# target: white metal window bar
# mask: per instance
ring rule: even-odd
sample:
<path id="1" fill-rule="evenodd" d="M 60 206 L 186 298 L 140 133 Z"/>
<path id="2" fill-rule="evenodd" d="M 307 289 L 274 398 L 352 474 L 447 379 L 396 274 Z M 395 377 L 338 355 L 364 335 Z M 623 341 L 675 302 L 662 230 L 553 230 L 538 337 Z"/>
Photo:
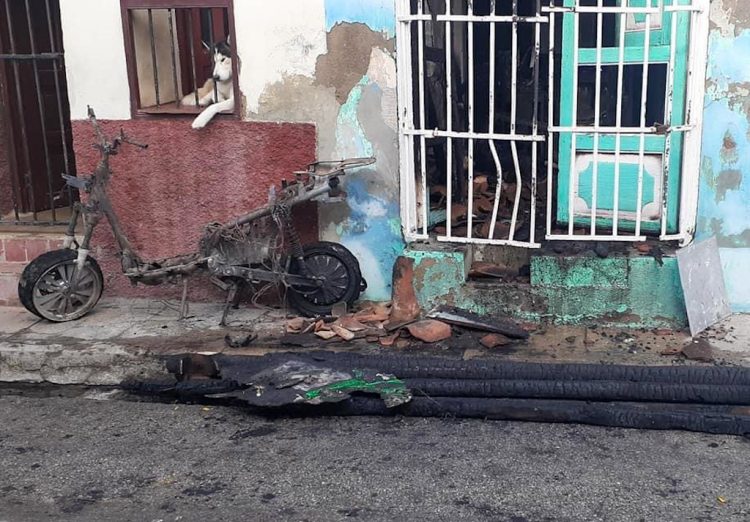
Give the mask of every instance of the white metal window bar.
<path id="1" fill-rule="evenodd" d="M 518 0 L 512 0 L 512 15 L 497 15 L 497 0 L 489 0 L 490 14 L 475 14 L 474 0 L 456 1 L 446 0 L 443 13 L 428 12 L 427 0 L 398 0 L 398 64 L 401 71 L 399 92 L 401 101 L 402 202 L 407 240 L 420 240 L 429 238 L 430 213 L 428 177 L 426 164 L 427 140 L 443 139 L 446 145 L 445 164 L 446 201 L 445 206 L 445 233 L 438 236 L 439 241 L 463 243 L 510 245 L 526 247 L 539 246 L 534 237 L 536 206 L 536 164 L 538 160 L 538 146 L 547 139 L 538 132 L 538 111 L 533 109 L 531 133 L 520 133 L 516 123 L 518 104 L 517 88 L 518 54 L 518 24 L 533 24 L 535 41 L 532 54 L 535 87 L 533 105 L 538 106 L 539 58 L 541 50 L 541 25 L 547 23 L 548 17 L 540 15 L 541 1 L 536 1 L 536 16 L 519 16 Z M 444 23 L 445 73 L 445 110 L 447 115 L 444 128 L 428 128 L 425 113 L 425 22 Z M 509 132 L 498 132 L 495 126 L 496 82 L 495 53 L 496 27 L 499 23 L 512 26 Z M 495 168 L 496 181 L 488 237 L 475 235 L 473 183 L 475 178 L 475 154 L 479 145 L 487 146 Z M 475 24 L 489 24 L 489 65 L 487 132 L 476 129 L 475 88 Z M 467 35 L 466 51 L 467 75 L 467 130 L 454 130 L 454 38 L 453 33 L 455 24 L 465 24 Z M 503 170 L 497 141 L 509 143 L 514 173 L 509 174 L 515 185 L 509 231 L 507 239 L 495 239 L 500 200 L 504 178 L 509 176 Z M 520 241 L 515 237 L 521 209 L 522 176 L 517 143 L 528 143 L 531 148 L 531 197 L 528 212 L 530 238 Z M 452 178 L 455 159 L 457 142 L 466 143 L 467 179 L 468 194 L 457 195 Z M 466 234 L 460 235 L 454 232 L 452 210 L 459 197 L 466 197 Z M 416 77 L 418 95 L 413 96 L 412 36 L 416 33 L 417 65 Z M 462 12 L 457 14 L 452 8 L 463 3 Z M 415 139 L 419 150 L 419 162 L 414 153 Z M 421 193 L 422 202 L 419 206 L 415 194 Z"/>
<path id="2" fill-rule="evenodd" d="M 519 16 L 518 0 L 512 0 L 512 15 L 497 15 L 497 0 L 490 0 L 490 14 L 475 14 L 475 0 L 445 0 L 443 13 L 431 12 L 429 0 L 397 0 L 398 44 L 402 210 L 405 234 L 408 241 L 429 239 L 431 212 L 427 162 L 427 140 L 443 140 L 445 144 L 445 233 L 438 235 L 438 240 L 446 242 L 540 247 L 535 231 L 539 145 L 546 141 L 547 185 L 546 210 L 546 240 L 567 240 L 644 241 L 642 207 L 647 136 L 664 136 L 659 239 L 690 242 L 694 230 L 697 201 L 697 183 L 702 113 L 703 81 L 707 50 L 708 0 L 658 0 L 645 7 L 633 7 L 625 0 L 617 5 L 604 5 L 604 0 L 595 0 L 596 5 L 583 5 L 581 0 L 561 5 L 564 0 L 552 0 L 544 7 L 537 1 L 534 16 Z M 564 134 L 571 136 L 570 173 L 575 169 L 577 136 L 593 136 L 593 167 L 590 218 L 584 231 L 574 220 L 576 188 L 571 183 L 567 193 L 569 215 L 564 233 L 555 227 L 554 216 L 556 170 L 555 165 L 557 137 Z M 445 126 L 429 129 L 425 109 L 425 25 L 443 24 L 445 55 Z M 663 125 L 646 121 L 649 87 L 652 17 L 664 18 L 664 13 L 671 13 L 670 52 L 667 65 L 667 89 Z M 639 65 L 642 69 L 639 122 L 636 126 L 623 126 L 624 70 L 626 65 L 625 44 L 628 17 L 645 16 L 643 58 Z M 596 15 L 594 120 L 590 126 L 578 122 L 578 95 L 580 14 Z M 573 16 L 573 125 L 554 125 L 560 86 L 556 71 L 556 43 L 558 24 L 563 16 Z M 496 178 L 489 233 L 486 238 L 475 233 L 473 188 L 475 151 L 478 145 L 486 145 L 491 153 Z M 534 96 L 531 132 L 517 132 L 519 24 L 533 24 L 533 54 Z M 603 19 L 605 15 L 618 17 L 617 99 L 615 125 L 604 125 L 601 120 L 602 96 Z M 495 125 L 496 107 L 496 31 L 502 23 L 512 27 L 509 132 L 497 132 Z M 488 24 L 490 61 L 488 85 L 489 126 L 486 132 L 475 129 L 475 24 Z M 620 208 L 620 181 L 623 137 L 635 137 L 638 143 L 637 197 L 633 231 L 624 231 L 619 225 L 626 220 Z M 454 129 L 454 78 L 454 26 L 465 24 L 468 35 L 465 52 L 468 71 L 467 129 Z M 614 190 L 611 228 L 605 231 L 599 225 L 598 193 L 600 144 L 604 137 L 614 138 Z M 689 18 L 689 37 L 684 125 L 673 125 L 677 24 L 680 16 Z M 668 233 L 668 185 L 673 135 L 680 133 L 684 138 L 677 233 Z M 521 200 L 522 175 L 517 146 L 522 143 L 530 144 L 530 164 L 531 196 L 526 214 L 530 223 L 528 237 L 520 241 L 516 236 Z M 506 238 L 498 239 L 495 234 L 504 178 L 515 179 L 510 227 Z M 542 51 L 548 55 L 547 133 L 539 133 L 539 66 Z M 466 143 L 467 176 L 467 194 L 456 194 L 453 181 L 456 145 Z M 465 234 L 455 234 L 452 212 L 455 201 L 466 198 L 467 222 Z M 499 142 L 509 145 L 513 173 L 504 172 L 498 148 Z M 542 50 L 541 29 L 544 24 L 549 28 L 548 49 Z M 418 94 L 414 94 L 413 43 L 417 45 L 416 76 Z M 457 4 L 464 4 L 457 14 L 453 8 Z"/>

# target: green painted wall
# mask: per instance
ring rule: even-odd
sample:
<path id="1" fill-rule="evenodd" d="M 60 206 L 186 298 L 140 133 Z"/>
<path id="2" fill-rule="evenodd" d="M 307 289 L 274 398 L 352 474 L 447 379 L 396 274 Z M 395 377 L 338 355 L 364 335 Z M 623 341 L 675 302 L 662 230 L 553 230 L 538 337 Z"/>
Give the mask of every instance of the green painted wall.
<path id="1" fill-rule="evenodd" d="M 534 293 L 546 299 L 551 321 L 563 323 L 575 323 L 600 320 L 632 326 L 656 327 L 665 324 L 686 324 L 687 320 L 676 258 L 664 258 L 662 266 L 652 257 L 622 257 L 605 259 L 593 258 L 573 258 L 545 256 L 533 258 L 531 266 L 531 288 Z"/>
<path id="2" fill-rule="evenodd" d="M 604 259 L 589 257 L 535 256 L 531 260 L 531 284 L 466 282 L 469 261 L 463 251 L 416 250 L 408 249 L 405 254 L 415 260 L 415 287 L 421 306 L 428 310 L 440 304 L 459 306 L 480 313 L 509 315 L 521 320 L 542 321 L 563 324 L 592 323 L 638 327 L 682 326 L 687 323 L 684 301 L 676 259 L 664 258 L 662 266 L 652 257 L 615 257 Z"/>

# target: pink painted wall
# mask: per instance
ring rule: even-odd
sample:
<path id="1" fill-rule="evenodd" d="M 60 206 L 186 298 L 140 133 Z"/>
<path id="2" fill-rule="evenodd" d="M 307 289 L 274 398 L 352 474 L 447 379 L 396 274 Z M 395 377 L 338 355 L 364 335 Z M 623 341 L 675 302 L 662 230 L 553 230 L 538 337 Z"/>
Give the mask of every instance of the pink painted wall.
<path id="1" fill-rule="evenodd" d="M 144 258 L 160 258 L 190 252 L 196 249 L 205 224 L 212 221 L 224 221 L 247 212 L 267 201 L 270 186 L 279 184 L 282 179 L 293 179 L 292 172 L 315 160 L 315 126 L 308 124 L 249 122 L 219 118 L 201 131 L 191 130 L 188 120 L 181 118 L 148 119 L 100 123 L 109 137 L 122 129 L 135 140 L 150 145 L 144 152 L 127 145 L 111 162 L 113 173 L 110 194 L 126 233 Z M 105 295 L 174 298 L 180 294 L 181 288 L 170 286 L 133 288 L 122 274 L 114 238 L 104 220 L 95 233 L 92 249 L 105 275 Z M 98 160 L 98 152 L 91 147 L 94 142 L 92 126 L 88 121 L 73 121 L 74 146 L 79 175 L 92 172 Z M 317 212 L 312 204 L 298 207 L 295 216 L 303 241 L 317 241 Z M 205 278 L 197 278 L 191 283 L 189 297 L 194 300 L 215 300 L 224 298 Z"/>

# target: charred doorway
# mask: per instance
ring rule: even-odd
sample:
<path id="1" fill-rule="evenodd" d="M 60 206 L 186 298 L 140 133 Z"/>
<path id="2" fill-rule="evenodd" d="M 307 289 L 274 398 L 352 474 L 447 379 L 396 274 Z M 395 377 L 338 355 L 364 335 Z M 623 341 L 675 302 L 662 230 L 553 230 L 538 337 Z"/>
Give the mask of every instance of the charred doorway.
<path id="1" fill-rule="evenodd" d="M 545 16 L 541 16 L 541 1 L 461 0 L 410 0 L 410 14 L 398 20 L 415 24 L 409 35 L 401 35 L 410 44 L 411 92 L 401 92 L 411 101 L 412 127 L 404 132 L 401 146 L 408 149 L 406 162 L 415 166 L 412 189 L 417 196 L 413 203 L 415 235 L 420 238 L 435 236 L 441 241 L 536 246 L 537 204 L 546 158 L 545 141 L 548 73 L 547 58 L 541 51 L 548 48 Z"/>

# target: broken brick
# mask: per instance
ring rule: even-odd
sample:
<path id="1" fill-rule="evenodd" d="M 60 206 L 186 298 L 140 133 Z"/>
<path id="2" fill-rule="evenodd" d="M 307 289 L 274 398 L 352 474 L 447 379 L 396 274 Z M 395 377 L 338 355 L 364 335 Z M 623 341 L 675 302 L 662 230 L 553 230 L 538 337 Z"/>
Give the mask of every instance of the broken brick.
<path id="1" fill-rule="evenodd" d="M 393 269 L 393 300 L 388 325 L 390 327 L 403 325 L 413 321 L 420 315 L 421 311 L 417 298 L 413 283 L 414 279 L 414 260 L 400 255 L 396 262 Z"/>
<path id="2" fill-rule="evenodd" d="M 480 339 L 480 344 L 489 349 L 495 348 L 499 346 L 504 346 L 509 344 L 513 341 L 501 334 L 488 334 Z"/>
<path id="3" fill-rule="evenodd" d="M 641 253 L 649 253 L 651 249 L 651 246 L 647 243 L 638 243 L 635 248 Z"/>
<path id="4" fill-rule="evenodd" d="M 714 360 L 713 349 L 711 345 L 704 339 L 698 339 L 688 344 L 682 348 L 683 355 L 689 359 L 702 362 L 711 362 Z"/>
<path id="5" fill-rule="evenodd" d="M 474 204 L 475 208 L 480 211 L 488 213 L 493 212 L 494 208 L 494 203 L 489 199 L 483 196 L 480 196 L 475 199 Z"/>
<path id="6" fill-rule="evenodd" d="M 414 337 L 424 342 L 431 343 L 442 341 L 450 337 L 452 332 L 450 325 L 436 320 L 428 319 L 411 324 L 406 327 L 410 334 Z"/>
<path id="7" fill-rule="evenodd" d="M 400 331 L 398 331 L 394 333 L 380 338 L 380 344 L 385 347 L 388 347 L 393 346 L 400 334 Z"/>
<path id="8" fill-rule="evenodd" d="M 358 332 L 363 331 L 368 328 L 364 325 L 353 316 L 348 315 L 341 317 L 333 324 L 344 328 L 351 332 Z"/>
<path id="9" fill-rule="evenodd" d="M 454 203 L 451 208 L 451 216 L 454 223 L 455 223 L 463 219 L 467 218 L 468 214 L 468 209 L 466 205 L 459 203 Z"/>
<path id="10" fill-rule="evenodd" d="M 337 335 L 346 341 L 350 341 L 356 337 L 354 333 L 338 325 L 331 325 L 331 330 Z"/>
<path id="11" fill-rule="evenodd" d="M 473 180 L 473 189 L 475 194 L 477 193 L 481 194 L 487 192 L 489 189 L 488 175 L 476 175 Z"/>
<path id="12" fill-rule="evenodd" d="M 287 333 L 295 333 L 299 332 L 305 328 L 305 322 L 304 318 L 298 317 L 289 320 L 286 325 L 286 329 Z"/>
<path id="13" fill-rule="evenodd" d="M 361 323 L 378 322 L 383 322 L 389 319 L 390 313 L 390 303 L 375 303 L 354 314 L 354 318 Z"/>

